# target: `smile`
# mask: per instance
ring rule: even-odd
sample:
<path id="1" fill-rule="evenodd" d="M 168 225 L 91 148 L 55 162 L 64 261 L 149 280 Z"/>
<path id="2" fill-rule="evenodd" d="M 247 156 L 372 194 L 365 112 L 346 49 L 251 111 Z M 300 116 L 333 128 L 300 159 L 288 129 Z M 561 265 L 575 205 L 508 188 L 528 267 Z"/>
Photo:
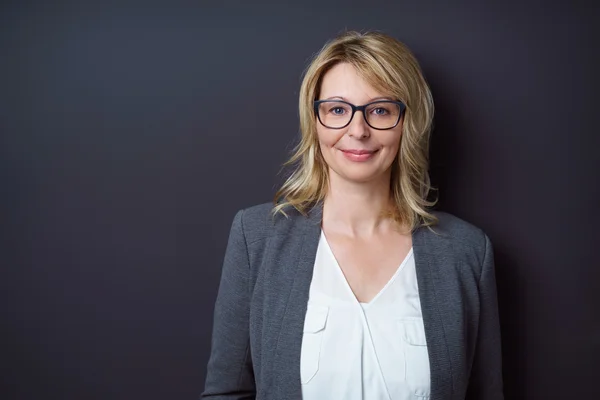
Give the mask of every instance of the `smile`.
<path id="1" fill-rule="evenodd" d="M 348 160 L 356 162 L 363 162 L 368 160 L 372 158 L 376 154 L 378 150 L 367 150 L 351 149 L 346 150 L 340 150 L 342 153 Z"/>

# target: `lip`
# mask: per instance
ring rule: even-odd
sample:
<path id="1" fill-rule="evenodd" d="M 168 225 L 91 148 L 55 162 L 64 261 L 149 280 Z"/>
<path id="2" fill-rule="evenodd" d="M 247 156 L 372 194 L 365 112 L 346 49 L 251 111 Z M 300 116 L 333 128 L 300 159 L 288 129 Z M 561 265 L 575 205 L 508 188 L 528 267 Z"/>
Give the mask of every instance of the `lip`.
<path id="1" fill-rule="evenodd" d="M 339 151 L 343 152 L 342 153 L 348 160 L 356 162 L 363 162 L 368 160 L 372 158 L 378 150 L 373 150 L 351 149 L 344 149 Z"/>
<path id="2" fill-rule="evenodd" d="M 375 153 L 376 150 L 369 150 L 351 149 L 343 149 L 342 152 L 358 155 L 369 154 Z"/>

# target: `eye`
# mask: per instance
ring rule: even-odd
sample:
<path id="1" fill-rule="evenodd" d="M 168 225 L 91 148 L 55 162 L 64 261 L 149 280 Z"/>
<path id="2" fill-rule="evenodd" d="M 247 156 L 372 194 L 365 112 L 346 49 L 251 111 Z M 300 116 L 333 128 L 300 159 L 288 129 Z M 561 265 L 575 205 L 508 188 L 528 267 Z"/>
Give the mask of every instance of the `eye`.
<path id="1" fill-rule="evenodd" d="M 342 107 L 334 107 L 330 109 L 330 112 L 336 115 L 342 115 L 344 114 L 346 110 Z"/>
<path id="2" fill-rule="evenodd" d="M 374 108 L 372 111 L 375 115 L 382 116 L 386 115 L 389 113 L 388 110 L 382 107 L 376 107 L 378 108 Z"/>

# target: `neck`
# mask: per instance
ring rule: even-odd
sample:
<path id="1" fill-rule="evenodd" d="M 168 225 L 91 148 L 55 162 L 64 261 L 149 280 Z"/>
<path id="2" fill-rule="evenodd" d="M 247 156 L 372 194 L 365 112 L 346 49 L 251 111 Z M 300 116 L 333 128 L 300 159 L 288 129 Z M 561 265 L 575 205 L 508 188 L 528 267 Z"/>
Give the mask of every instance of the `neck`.
<path id="1" fill-rule="evenodd" d="M 391 205 L 389 181 L 390 175 L 386 174 L 377 180 L 363 183 L 351 182 L 338 176 L 330 170 L 329 188 L 323 206 L 323 227 L 343 234 L 354 236 L 368 236 L 382 229 L 388 229 L 393 222 L 384 216 L 384 212 L 388 210 Z"/>

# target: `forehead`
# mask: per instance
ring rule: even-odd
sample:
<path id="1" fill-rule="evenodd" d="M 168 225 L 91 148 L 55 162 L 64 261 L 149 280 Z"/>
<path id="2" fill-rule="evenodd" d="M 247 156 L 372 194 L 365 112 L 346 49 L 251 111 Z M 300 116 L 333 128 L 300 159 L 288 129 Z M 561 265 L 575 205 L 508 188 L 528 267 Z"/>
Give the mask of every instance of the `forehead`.
<path id="1" fill-rule="evenodd" d="M 340 97 L 351 102 L 365 102 L 371 99 L 384 96 L 384 94 L 377 90 L 372 86 L 363 78 L 359 74 L 355 67 L 348 63 L 339 63 L 330 68 L 322 77 L 320 91 L 320 99 L 324 99 L 334 97 Z"/>

